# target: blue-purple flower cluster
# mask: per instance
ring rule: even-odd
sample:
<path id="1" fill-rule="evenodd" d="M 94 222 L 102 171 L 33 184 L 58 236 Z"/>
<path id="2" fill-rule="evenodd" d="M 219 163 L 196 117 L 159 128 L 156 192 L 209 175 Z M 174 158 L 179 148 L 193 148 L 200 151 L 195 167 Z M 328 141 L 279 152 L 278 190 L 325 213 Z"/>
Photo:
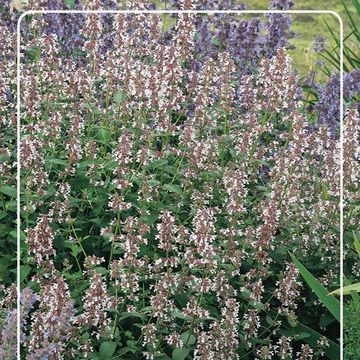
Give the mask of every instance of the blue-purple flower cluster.
<path id="1" fill-rule="evenodd" d="M 212 16 L 208 15 L 198 16 L 196 20 L 196 41 L 195 45 L 196 59 L 192 65 L 193 69 L 198 70 L 203 63 L 208 59 L 215 56 L 218 51 L 228 51 L 237 61 L 240 66 L 241 74 L 249 73 L 252 69 L 259 65 L 261 59 L 273 57 L 278 48 L 290 46 L 289 41 L 294 35 L 291 29 L 291 20 L 288 15 L 280 14 L 267 14 L 266 16 L 247 19 L 237 15 L 216 14 Z M 47 14 L 45 33 L 56 35 L 61 41 L 62 49 L 70 53 L 81 46 L 84 40 L 79 31 L 84 26 L 84 15 L 75 14 Z M 245 10 L 247 6 L 234 0 L 221 1 L 217 0 L 203 0 L 195 2 L 190 8 L 201 10 Z M 101 15 L 103 30 L 101 34 L 102 39 L 99 50 L 104 53 L 112 51 L 114 45 L 113 40 L 113 15 Z M 114 0 L 94 1 L 84 6 L 81 1 L 77 0 L 71 8 L 76 9 L 110 9 L 117 10 L 121 8 Z M 33 4 L 36 8 L 59 9 L 70 9 L 62 0 L 43 1 L 42 6 Z M 283 0 L 281 1 L 272 1 L 270 5 L 272 9 L 286 10 L 292 7 L 292 1 Z M 171 0 L 170 4 L 171 8 L 179 10 L 188 8 L 186 0 Z M 150 2 L 142 9 L 150 9 L 155 8 L 155 4 Z M 170 36 L 173 26 L 170 25 L 170 29 L 164 35 Z M 132 4 L 132 8 L 138 8 L 136 4 Z"/>
<path id="2" fill-rule="evenodd" d="M 340 120 L 340 76 L 334 73 L 326 84 L 317 86 L 319 97 L 315 107 L 318 114 L 318 123 L 328 125 L 334 135 L 339 128 Z M 359 100 L 360 92 L 360 69 L 355 69 L 350 72 L 345 74 L 343 80 L 344 94 L 344 103 L 355 103 L 359 109 L 360 104 Z"/>

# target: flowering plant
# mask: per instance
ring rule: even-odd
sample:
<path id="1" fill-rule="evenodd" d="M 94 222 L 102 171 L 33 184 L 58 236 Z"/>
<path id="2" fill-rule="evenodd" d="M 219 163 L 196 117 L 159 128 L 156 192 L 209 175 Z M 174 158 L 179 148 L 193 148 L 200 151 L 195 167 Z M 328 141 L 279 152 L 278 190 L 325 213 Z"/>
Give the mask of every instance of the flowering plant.
<path id="1" fill-rule="evenodd" d="M 27 359 L 264 359 L 311 359 L 315 356 L 338 359 L 338 325 L 334 318 L 302 283 L 300 275 L 289 254 L 295 253 L 327 289 L 336 289 L 339 283 L 339 135 L 337 125 L 321 119 L 314 125 L 304 104 L 305 97 L 286 47 L 291 36 L 289 18 L 281 13 L 250 19 L 237 15 L 207 15 L 180 13 L 170 17 L 146 13 L 107 15 L 90 14 L 79 16 L 60 14 L 27 16 L 22 26 L 21 77 L 21 256 L 21 322 L 22 356 Z M 344 172 L 348 175 L 346 198 L 354 202 L 358 184 L 357 157 L 352 150 L 357 141 L 358 117 L 356 108 L 347 111 Z M 4 358 L 14 358 L 14 312 L 4 311 L 4 332 L 0 338 L 10 346 L 2 349 Z M 2 123 L 7 132 L 14 125 L 13 104 L 3 96 Z M 12 152 L 4 151 L 5 160 L 2 170 L 8 181 L 13 180 Z M 197 9 L 205 7 L 202 2 L 185 0 L 171 4 L 178 9 Z M 14 306 L 14 287 L 4 289 L 3 309 Z M 7 185 L 0 190 L 10 204 L 14 197 L 13 187 Z M 152 9 L 151 3 L 127 3 L 130 9 Z M 279 9 L 289 9 L 291 1 L 274 1 L 272 7 Z M 87 9 L 98 9 L 105 4 L 92 0 L 83 5 Z M 11 44 L 6 42 L 2 53 L 9 57 Z M 211 2 L 211 8 L 222 8 L 220 2 Z M 7 219 L 14 221 L 10 205 Z M 42 3 L 29 5 L 39 9 L 46 4 Z"/>

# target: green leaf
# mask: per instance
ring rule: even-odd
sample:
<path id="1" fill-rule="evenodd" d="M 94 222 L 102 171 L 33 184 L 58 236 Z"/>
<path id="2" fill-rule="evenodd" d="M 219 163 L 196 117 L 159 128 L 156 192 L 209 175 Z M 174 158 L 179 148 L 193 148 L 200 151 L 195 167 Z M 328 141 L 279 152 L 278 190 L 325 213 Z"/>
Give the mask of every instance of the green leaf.
<path id="1" fill-rule="evenodd" d="M 352 291 L 359 292 L 360 292 L 360 283 L 357 283 L 353 284 L 343 287 L 343 294 L 346 295 L 350 295 Z M 338 289 L 330 293 L 330 295 L 336 295 L 340 296 L 340 290 L 342 289 Z"/>
<path id="2" fill-rule="evenodd" d="M 342 0 L 343 6 L 346 12 L 348 20 L 350 21 L 352 26 L 355 30 L 356 31 L 357 31 L 357 27 L 352 15 L 348 7 L 347 3 L 343 0 L 343 2 Z"/>
<path id="3" fill-rule="evenodd" d="M 140 221 L 145 224 L 149 225 L 153 225 L 157 220 L 158 218 L 158 214 L 156 213 L 152 213 L 149 215 L 144 215 L 140 217 Z"/>
<path id="4" fill-rule="evenodd" d="M 68 7 L 72 9 L 73 8 L 75 7 L 75 0 L 64 0 L 64 4 Z"/>
<path id="5" fill-rule="evenodd" d="M 66 166 L 70 163 L 66 160 L 65 160 L 57 158 L 50 158 L 46 160 L 48 161 L 47 162 L 51 164 L 54 164 Z"/>
<path id="6" fill-rule="evenodd" d="M 266 315 L 265 319 L 268 324 L 271 325 L 273 324 L 273 319 L 268 315 Z"/>
<path id="7" fill-rule="evenodd" d="M 177 185 L 170 184 L 166 184 L 162 187 L 165 189 L 169 191 L 170 192 L 176 193 L 179 194 L 183 194 L 183 192 L 181 188 L 181 186 Z"/>
<path id="8" fill-rule="evenodd" d="M 100 353 L 100 358 L 105 360 L 106 359 L 110 359 L 111 357 L 114 353 L 116 349 L 117 345 L 115 342 L 103 342 L 100 346 L 99 355 Z"/>
<path id="9" fill-rule="evenodd" d="M 357 252 L 359 257 L 360 257 L 360 242 L 355 232 L 353 233 L 354 237 L 354 246 Z"/>
<path id="10" fill-rule="evenodd" d="M 327 327 L 335 321 L 336 321 L 333 316 L 329 313 L 325 313 L 320 316 L 320 318 L 319 325 L 323 328 Z"/>
<path id="11" fill-rule="evenodd" d="M 217 320 L 216 318 L 208 316 L 209 317 L 204 317 L 200 318 L 200 317 L 195 319 L 195 321 L 196 323 L 201 322 L 199 323 L 206 321 L 213 321 Z"/>
<path id="12" fill-rule="evenodd" d="M 102 359 L 100 358 L 98 353 L 96 352 L 91 353 L 89 354 L 89 358 L 93 360 L 98 360 Z"/>
<path id="13" fill-rule="evenodd" d="M 139 350 L 136 348 L 124 347 L 126 348 L 123 348 L 115 354 L 118 356 L 120 356 L 130 352 L 134 354 Z"/>
<path id="14" fill-rule="evenodd" d="M 118 103 L 120 103 L 125 100 L 127 99 L 127 97 L 126 93 L 120 90 L 118 91 L 114 94 L 114 101 Z"/>
<path id="15" fill-rule="evenodd" d="M 154 359 L 159 360 L 172 360 L 164 353 L 158 353 L 154 355 Z"/>
<path id="16" fill-rule="evenodd" d="M 323 183 L 322 186 L 322 196 L 323 200 L 329 200 L 329 196 L 328 189 L 326 185 L 326 184 Z"/>
<path id="17" fill-rule="evenodd" d="M 148 185 L 152 187 L 153 187 L 157 186 L 161 184 L 160 181 L 153 179 L 151 179 L 147 181 Z"/>
<path id="18" fill-rule="evenodd" d="M 301 333 L 297 333 L 294 335 L 294 339 L 297 341 L 298 341 L 302 340 L 311 336 L 309 333 L 305 332 L 299 332 Z"/>
<path id="19" fill-rule="evenodd" d="M 15 198 L 17 194 L 17 191 L 15 187 L 5 186 L 4 186 L 0 188 L 0 192 L 10 197 L 14 197 Z"/>
<path id="20" fill-rule="evenodd" d="M 291 258 L 310 288 L 312 289 L 319 299 L 332 315 L 340 322 L 340 302 L 336 298 L 328 296 L 329 293 L 318 281 L 301 263 L 295 256 L 290 254 Z"/>
<path id="21" fill-rule="evenodd" d="M 185 332 L 180 335 L 180 337 L 181 339 L 185 345 L 191 345 L 195 344 L 196 340 L 195 336 L 188 331 Z"/>
<path id="22" fill-rule="evenodd" d="M 87 168 L 90 164 L 92 164 L 95 162 L 92 160 L 87 160 L 80 162 L 78 166 L 78 169 L 82 170 Z"/>
<path id="23" fill-rule="evenodd" d="M 103 267 L 99 266 L 97 267 L 95 267 L 94 270 L 95 271 L 100 274 L 104 275 L 108 273 L 109 271 L 109 270 Z"/>
<path id="24" fill-rule="evenodd" d="M 125 319 L 133 317 L 136 318 L 141 318 L 139 319 L 143 320 L 145 319 L 145 315 L 142 314 L 138 312 L 125 312 L 127 313 L 123 313 L 121 317 L 120 316 L 119 321 L 121 321 Z"/>
<path id="25" fill-rule="evenodd" d="M 9 232 L 9 235 L 16 239 L 17 239 L 17 230 L 13 230 Z M 20 240 L 24 240 L 26 239 L 26 235 L 25 235 L 24 231 L 21 230 L 20 233 Z"/>
<path id="26" fill-rule="evenodd" d="M 191 317 L 184 314 L 181 311 L 175 310 L 171 313 L 174 317 L 184 320 L 190 320 L 191 318 Z"/>
<path id="27" fill-rule="evenodd" d="M 354 302 L 355 303 L 356 303 L 359 308 L 360 306 L 360 298 L 359 294 L 355 291 L 350 291 L 350 294 Z M 346 286 L 351 285 L 351 283 L 349 279 L 344 275 L 344 283 Z"/>
<path id="28" fill-rule="evenodd" d="M 107 144 L 111 138 L 111 135 L 109 131 L 105 129 L 101 128 L 97 131 L 96 138 L 100 143 Z"/>
<path id="29" fill-rule="evenodd" d="M 175 360 L 182 360 L 186 359 L 187 355 L 191 352 L 190 351 L 188 348 L 184 348 L 184 347 L 182 348 L 177 348 L 173 350 L 172 355 L 172 359 Z"/>
<path id="30" fill-rule="evenodd" d="M 31 270 L 31 267 L 26 265 L 22 265 L 20 268 L 20 281 L 23 282 L 27 277 Z"/>
<path id="31" fill-rule="evenodd" d="M 165 166 L 168 162 L 167 160 L 163 159 L 157 159 L 153 161 L 152 160 L 151 166 L 152 168 L 157 169 L 157 168 Z"/>

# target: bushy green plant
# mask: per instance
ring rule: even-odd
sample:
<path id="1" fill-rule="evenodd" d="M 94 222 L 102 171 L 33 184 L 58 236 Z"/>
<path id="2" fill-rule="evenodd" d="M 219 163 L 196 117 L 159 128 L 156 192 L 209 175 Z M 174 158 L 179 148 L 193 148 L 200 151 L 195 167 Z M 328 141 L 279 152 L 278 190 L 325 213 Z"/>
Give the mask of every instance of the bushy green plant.
<path id="1" fill-rule="evenodd" d="M 345 306 L 346 312 L 344 319 L 344 360 L 356 360 L 360 358 L 360 306 L 359 302 L 352 300 L 347 302 Z"/>

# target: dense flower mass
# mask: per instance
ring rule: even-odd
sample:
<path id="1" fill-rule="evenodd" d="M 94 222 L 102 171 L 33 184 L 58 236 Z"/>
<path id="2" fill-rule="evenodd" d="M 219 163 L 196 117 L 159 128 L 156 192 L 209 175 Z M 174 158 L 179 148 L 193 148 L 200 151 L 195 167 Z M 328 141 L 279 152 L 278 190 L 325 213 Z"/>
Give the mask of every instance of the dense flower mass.
<path id="1" fill-rule="evenodd" d="M 25 359 L 209 359 L 312 359 L 318 356 L 335 360 L 338 353 L 338 324 L 305 284 L 290 255 L 295 254 L 328 289 L 339 285 L 339 198 L 340 194 L 339 79 L 335 73 L 328 84 L 319 87 L 318 103 L 309 110 L 304 104 L 305 96 L 300 76 L 295 70 L 287 48 L 292 37 L 290 16 L 279 13 L 250 18 L 240 15 L 179 13 L 168 15 L 144 14 L 55 14 L 27 16 L 21 27 L 21 137 L 20 141 L 21 191 L 21 357 Z M 10 23 L 15 14 L 3 17 L 10 25 L 0 31 L 0 44 L 1 70 L 13 75 L 0 78 L 0 121 L 6 141 L 0 148 L 2 178 L 6 179 L 0 190 L 9 205 L 8 223 L 15 220 L 14 193 L 14 133 L 15 118 L 13 46 L 15 37 Z M 345 201 L 350 207 L 357 203 L 359 149 L 358 144 L 359 119 L 356 106 L 349 106 L 345 119 L 344 146 Z M 1 359 L 13 359 L 16 354 L 16 297 L 14 284 L 6 280 L 0 287 Z M 31 9 L 119 9 L 123 6 L 115 1 L 28 1 Z M 169 3 L 175 9 L 245 9 L 244 5 L 232 1 L 174 0 Z M 348 102 L 357 94 L 357 70 L 347 75 Z M 277 0 L 270 3 L 272 9 L 287 10 L 293 6 L 293 1 Z M 130 9 L 154 9 L 152 2 L 138 1 L 125 4 Z M 317 51 L 323 52 L 323 39 L 316 40 Z M 357 226 L 350 215 L 349 225 Z"/>

